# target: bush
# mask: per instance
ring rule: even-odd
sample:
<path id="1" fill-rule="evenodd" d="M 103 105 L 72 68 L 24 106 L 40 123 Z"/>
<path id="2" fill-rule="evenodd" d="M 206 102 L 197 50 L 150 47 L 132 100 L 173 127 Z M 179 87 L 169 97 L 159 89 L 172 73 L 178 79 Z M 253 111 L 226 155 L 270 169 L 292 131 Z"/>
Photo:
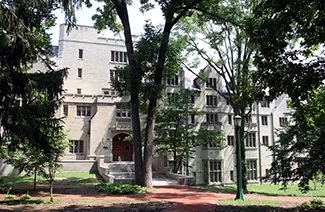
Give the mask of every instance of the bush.
<path id="1" fill-rule="evenodd" d="M 19 199 L 22 201 L 26 201 L 31 199 L 31 196 L 28 194 L 23 194 L 22 197 L 21 195 Z"/>
<path id="2" fill-rule="evenodd" d="M 13 200 L 17 197 L 15 195 L 7 194 L 6 194 L 4 198 L 6 200 Z"/>
<path id="3" fill-rule="evenodd" d="M 323 206 L 323 201 L 320 199 L 314 199 L 308 202 L 303 203 L 301 206 L 302 209 L 307 210 L 318 210 L 322 208 Z"/>
<path id="4" fill-rule="evenodd" d="M 109 194 L 132 194 L 143 193 L 147 193 L 146 188 L 137 185 L 123 184 L 115 184 L 99 183 L 101 184 L 97 184 L 96 187 L 97 191 Z"/>

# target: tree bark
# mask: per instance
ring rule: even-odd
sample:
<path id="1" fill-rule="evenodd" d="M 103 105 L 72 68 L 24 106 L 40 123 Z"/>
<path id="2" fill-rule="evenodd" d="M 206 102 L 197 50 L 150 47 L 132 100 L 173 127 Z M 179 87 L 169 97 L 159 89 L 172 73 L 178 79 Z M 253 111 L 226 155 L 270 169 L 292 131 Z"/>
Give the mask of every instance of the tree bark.
<path id="1" fill-rule="evenodd" d="M 127 6 L 125 0 L 120 1 L 113 1 L 115 5 L 118 15 L 122 23 L 124 29 L 125 43 L 127 51 L 129 61 L 129 65 L 130 71 L 129 71 L 131 82 L 130 88 L 131 108 L 132 131 L 133 139 L 134 152 L 135 174 L 135 184 L 142 186 L 145 186 L 143 174 L 143 164 L 142 153 L 141 136 L 141 132 L 139 110 L 139 71 L 136 64 L 135 58 L 131 31 L 128 14 Z"/>
<path id="2" fill-rule="evenodd" d="M 34 182 L 33 189 L 36 190 L 36 186 L 37 174 L 37 168 L 35 168 L 34 171 Z"/>

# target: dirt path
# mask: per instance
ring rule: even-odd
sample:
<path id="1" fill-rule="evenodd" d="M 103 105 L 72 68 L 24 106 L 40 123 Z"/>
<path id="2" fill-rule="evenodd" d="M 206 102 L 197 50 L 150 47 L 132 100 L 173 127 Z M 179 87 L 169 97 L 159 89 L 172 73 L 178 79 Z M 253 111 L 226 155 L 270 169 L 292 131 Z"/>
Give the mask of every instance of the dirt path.
<path id="1" fill-rule="evenodd" d="M 1 206 L 0 211 L 134 211 L 145 211 L 188 212 L 198 212 L 202 211 L 206 212 L 215 211 L 229 211 L 229 208 L 217 205 L 217 200 L 233 199 L 235 195 L 233 194 L 206 192 L 194 188 L 182 186 L 165 186 L 155 187 L 151 193 L 131 195 L 108 195 L 98 194 L 93 188 L 93 186 L 84 187 L 76 186 L 65 186 L 64 188 L 56 187 L 55 193 L 55 197 L 58 201 L 53 204 L 20 206 Z M 246 200 L 275 200 L 284 202 L 290 206 L 300 204 L 311 199 L 307 197 L 267 196 L 248 194 L 244 196 Z M 33 196 L 48 196 L 48 193 L 40 193 L 30 194 Z M 4 197 L 0 194 L 0 198 Z M 232 211 L 238 211 L 238 207 L 237 210 Z"/>

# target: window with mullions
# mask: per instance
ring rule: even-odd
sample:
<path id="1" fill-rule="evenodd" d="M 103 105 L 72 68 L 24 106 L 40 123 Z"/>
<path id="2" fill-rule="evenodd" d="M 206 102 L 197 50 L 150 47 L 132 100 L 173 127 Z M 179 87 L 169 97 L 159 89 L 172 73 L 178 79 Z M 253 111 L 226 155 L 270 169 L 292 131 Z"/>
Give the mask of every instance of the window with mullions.
<path id="1" fill-rule="evenodd" d="M 261 103 L 261 107 L 265 108 L 269 108 L 270 106 L 270 102 L 265 100 L 264 99 Z"/>
<path id="2" fill-rule="evenodd" d="M 114 62 L 127 63 L 127 54 L 126 52 L 118 51 L 111 51 L 111 61 Z"/>
<path id="3" fill-rule="evenodd" d="M 255 148 L 256 146 L 256 134 L 255 132 L 251 132 L 247 134 L 245 138 L 245 147 L 250 148 Z"/>
<path id="4" fill-rule="evenodd" d="M 222 164 L 220 160 L 208 160 L 204 161 L 204 179 L 206 183 L 218 183 L 222 182 L 222 169 L 221 164 Z"/>
<path id="5" fill-rule="evenodd" d="M 228 135 L 227 138 L 227 142 L 228 146 L 234 146 L 235 144 L 235 139 L 233 135 Z"/>
<path id="6" fill-rule="evenodd" d="M 70 140 L 69 143 L 70 143 L 69 148 L 69 153 L 76 154 L 83 154 L 84 152 L 84 141 L 82 140 Z"/>
<path id="7" fill-rule="evenodd" d="M 83 105 L 77 105 L 77 114 L 75 115 L 82 117 L 90 116 L 91 114 L 91 106 Z"/>
<path id="8" fill-rule="evenodd" d="M 117 104 L 116 107 L 116 117 L 121 118 L 129 118 L 131 117 L 130 110 L 130 106 L 127 104 Z"/>
<path id="9" fill-rule="evenodd" d="M 280 117 L 279 119 L 279 123 L 281 127 L 287 126 L 288 122 L 288 119 L 285 117 Z"/>
<path id="10" fill-rule="evenodd" d="M 212 124 L 218 123 L 218 114 L 216 113 L 206 113 L 206 122 L 209 124 L 214 123 Z"/>
<path id="11" fill-rule="evenodd" d="M 216 78 L 209 78 L 207 82 L 206 83 L 206 88 L 216 88 L 217 86 L 217 82 Z"/>
<path id="12" fill-rule="evenodd" d="M 166 84 L 170 86 L 178 86 L 179 85 L 179 81 L 178 76 L 174 76 L 176 77 L 169 78 L 166 80 Z"/>
<path id="13" fill-rule="evenodd" d="M 261 118 L 262 124 L 263 126 L 267 126 L 268 124 L 268 117 L 266 115 L 262 115 Z"/>
<path id="14" fill-rule="evenodd" d="M 247 180 L 252 181 L 258 180 L 257 179 L 257 161 L 255 160 L 247 160 Z"/>
<path id="15" fill-rule="evenodd" d="M 217 104 L 217 96 L 213 95 L 206 95 L 206 105 L 209 106 L 217 106 L 218 102 Z"/>

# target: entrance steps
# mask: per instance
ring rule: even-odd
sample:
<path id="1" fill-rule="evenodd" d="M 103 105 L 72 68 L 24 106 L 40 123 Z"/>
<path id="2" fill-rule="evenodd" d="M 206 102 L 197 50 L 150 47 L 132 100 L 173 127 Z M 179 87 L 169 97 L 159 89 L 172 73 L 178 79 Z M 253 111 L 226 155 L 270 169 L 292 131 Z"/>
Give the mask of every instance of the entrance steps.
<path id="1" fill-rule="evenodd" d="M 134 162 L 132 161 L 117 161 L 119 162 L 105 163 L 102 166 L 105 170 L 103 178 L 107 181 L 111 183 L 124 184 L 134 184 Z M 169 179 L 166 174 L 157 172 L 153 167 L 153 185 L 176 185 L 178 184 L 176 180 Z"/>

